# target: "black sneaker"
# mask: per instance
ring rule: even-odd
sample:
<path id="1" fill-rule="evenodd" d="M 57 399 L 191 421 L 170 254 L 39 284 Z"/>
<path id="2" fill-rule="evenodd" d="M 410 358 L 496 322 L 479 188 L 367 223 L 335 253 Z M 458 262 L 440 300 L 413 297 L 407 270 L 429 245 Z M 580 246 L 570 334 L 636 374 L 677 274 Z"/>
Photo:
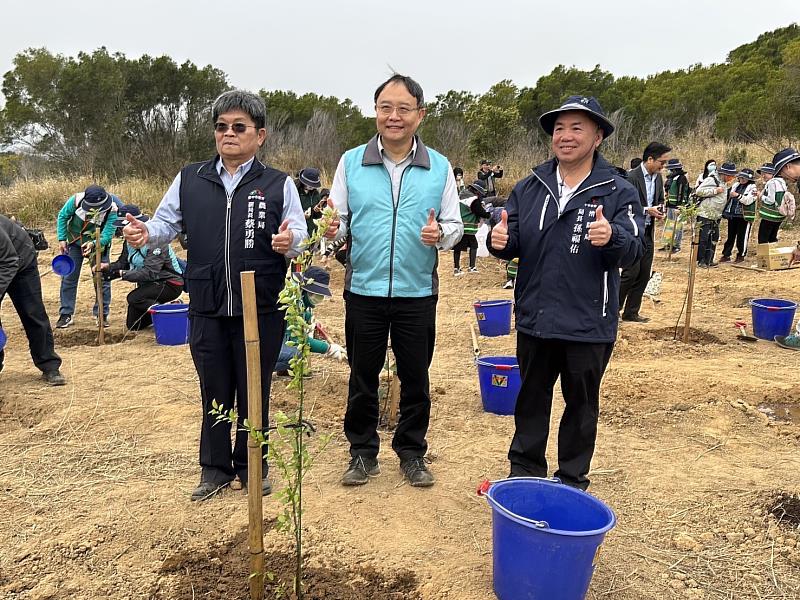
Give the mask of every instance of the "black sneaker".
<path id="1" fill-rule="evenodd" d="M 425 457 L 415 457 L 401 462 L 400 467 L 405 477 L 413 487 L 429 487 L 433 485 L 435 481 L 433 474 L 427 468 Z"/>
<path id="2" fill-rule="evenodd" d="M 205 482 L 201 481 L 197 487 L 193 491 L 191 495 L 191 501 L 204 501 L 221 492 L 226 487 L 230 485 L 230 482 L 221 483 Z"/>
<path id="3" fill-rule="evenodd" d="M 47 384 L 53 386 L 63 386 L 67 383 L 65 379 L 58 369 L 54 370 L 49 370 L 44 372 L 42 377 Z"/>
<path id="4" fill-rule="evenodd" d="M 367 483 L 370 477 L 377 477 L 380 473 L 380 468 L 377 459 L 367 457 L 357 456 L 352 458 L 347 469 L 343 475 L 341 481 L 342 485 L 351 486 L 363 485 Z"/>
<path id="5" fill-rule="evenodd" d="M 66 328 L 73 324 L 73 318 L 71 314 L 61 314 L 56 324 L 56 328 Z"/>

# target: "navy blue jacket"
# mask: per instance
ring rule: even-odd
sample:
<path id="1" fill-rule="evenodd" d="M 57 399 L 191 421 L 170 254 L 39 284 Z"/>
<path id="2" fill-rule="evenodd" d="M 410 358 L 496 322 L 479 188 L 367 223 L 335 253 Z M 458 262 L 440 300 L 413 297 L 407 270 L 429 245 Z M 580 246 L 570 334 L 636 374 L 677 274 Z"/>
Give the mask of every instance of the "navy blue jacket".
<path id="1" fill-rule="evenodd" d="M 593 170 L 572 197 L 560 216 L 557 191 L 556 158 L 537 166 L 531 175 L 517 183 L 507 203 L 509 238 L 506 248 L 499 251 L 491 248 L 491 236 L 488 243 L 491 253 L 502 259 L 520 258 L 515 291 L 516 330 L 535 337 L 594 343 L 610 343 L 617 339 L 620 269 L 636 262 L 643 254 L 644 215 L 636 189 L 596 152 Z M 603 247 L 593 247 L 588 239 L 588 224 L 594 220 L 596 208 L 602 205 L 605 218 L 611 223 L 612 233 L 610 241 Z"/>

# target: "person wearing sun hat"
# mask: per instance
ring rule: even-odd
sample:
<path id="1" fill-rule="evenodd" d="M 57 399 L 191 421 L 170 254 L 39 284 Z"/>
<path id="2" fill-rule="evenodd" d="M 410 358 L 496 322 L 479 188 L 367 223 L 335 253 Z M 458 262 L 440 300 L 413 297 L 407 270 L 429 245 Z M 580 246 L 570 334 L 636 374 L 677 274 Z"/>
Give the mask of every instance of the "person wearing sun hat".
<path id="1" fill-rule="evenodd" d="M 549 476 L 545 455 L 550 425 L 553 384 L 559 376 L 566 407 L 559 426 L 558 469 L 554 474 L 565 484 L 585 490 L 589 484 L 588 474 L 596 440 L 600 384 L 617 338 L 620 270 L 639 261 L 643 255 L 644 211 L 637 191 L 598 151 L 599 144 L 615 130 L 594 97 L 570 96 L 561 106 L 539 117 L 541 128 L 552 138 L 551 147 L 555 157 L 534 168 L 531 175 L 516 183 L 500 219 L 490 233 L 487 245 L 493 255 L 506 260 L 520 258 L 515 290 L 517 343 L 517 355 L 522 381 L 515 408 L 515 433 L 508 453 L 511 476 Z"/>
<path id="2" fill-rule="evenodd" d="M 313 312 L 314 307 L 332 294 L 329 287 L 330 275 L 324 269 L 314 266 L 310 266 L 300 275 L 295 274 L 300 280 L 305 311 L 304 318 L 308 324 L 316 324 Z M 299 353 L 296 345 L 289 345 L 290 340 L 296 344 L 297 340 L 292 337 L 287 327 L 275 370 L 277 376 L 288 376 L 291 367 L 290 360 Z M 347 360 L 347 354 L 344 348 L 328 339 L 322 340 L 309 335 L 308 342 L 312 353 L 321 354 L 342 361 Z"/>
<path id="3" fill-rule="evenodd" d="M 94 184 L 87 187 L 83 192 L 75 194 L 68 199 L 59 212 L 57 219 L 57 236 L 61 253 L 69 256 L 75 264 L 75 269 L 61 280 L 59 318 L 56 324 L 56 328 L 66 328 L 72 324 L 76 301 L 77 289 L 83 259 L 94 260 L 93 252 L 96 228 L 100 228 L 101 262 L 108 262 L 108 252 L 116 229 L 111 215 L 115 206 L 123 204 L 118 198 L 107 192 L 103 187 Z M 104 325 L 108 326 L 108 315 L 111 298 L 111 282 L 103 282 L 103 303 Z M 98 313 L 96 301 L 92 311 L 96 320 Z"/>
<path id="4" fill-rule="evenodd" d="M 719 264 L 713 260 L 719 238 L 719 225 L 727 200 L 727 182 L 733 180 L 738 173 L 735 163 L 725 161 L 720 167 L 713 169 L 709 168 L 707 176 L 695 191 L 695 195 L 701 199 L 697 214 L 697 224 L 700 228 L 697 259 L 698 265 L 707 268 L 715 267 Z"/>
<path id="5" fill-rule="evenodd" d="M 142 330 L 152 325 L 152 319 L 149 310 L 153 305 L 171 302 L 180 296 L 183 290 L 183 269 L 170 245 L 165 243 L 152 247 L 133 248 L 125 241 L 120 254 L 115 262 L 101 264 L 104 282 L 119 278 L 137 285 L 126 297 L 128 306 L 126 318 L 126 329 L 134 331 Z M 119 207 L 114 222 L 115 227 L 122 228 L 127 224 L 126 215 L 131 215 L 141 222 L 149 222 L 149 216 L 142 213 L 137 205 L 130 204 Z"/>
<path id="6" fill-rule="evenodd" d="M 752 169 L 744 168 L 737 175 L 737 183 L 732 186 L 728 195 L 728 201 L 722 215 L 728 221 L 728 235 L 723 247 L 722 257 L 719 262 L 730 262 L 734 244 L 736 244 L 737 252 L 736 263 L 742 262 L 747 254 L 748 239 L 750 234 L 751 222 L 745 219 L 745 210 L 750 210 L 755 206 L 756 196 L 755 175 Z"/>
<path id="7" fill-rule="evenodd" d="M 320 215 L 315 213 L 315 208 L 318 206 L 320 199 L 321 178 L 320 171 L 315 168 L 307 167 L 299 171 L 295 183 L 300 199 L 302 209 L 303 209 L 309 235 L 313 233 L 315 229 L 314 218 L 319 218 Z"/>
<path id="8" fill-rule="evenodd" d="M 667 210 L 664 227 L 663 244 L 662 250 L 671 250 L 672 254 L 680 252 L 683 233 L 683 221 L 679 220 L 680 214 L 680 209 L 688 204 L 690 192 L 689 183 L 683 166 L 679 158 L 670 158 L 665 165 L 668 175 L 664 184 L 666 196 L 666 206 Z"/>
<path id="9" fill-rule="evenodd" d="M 778 231 L 786 216 L 791 212 L 793 217 L 793 210 L 787 210 L 793 203 L 791 197 L 787 198 L 788 190 L 786 180 L 795 181 L 800 177 L 800 154 L 792 148 L 785 148 L 774 155 L 772 162 L 774 175 L 766 184 L 760 196 L 759 215 L 761 219 L 758 231 L 758 244 L 778 242 Z M 785 200 L 788 206 L 781 208 Z"/>

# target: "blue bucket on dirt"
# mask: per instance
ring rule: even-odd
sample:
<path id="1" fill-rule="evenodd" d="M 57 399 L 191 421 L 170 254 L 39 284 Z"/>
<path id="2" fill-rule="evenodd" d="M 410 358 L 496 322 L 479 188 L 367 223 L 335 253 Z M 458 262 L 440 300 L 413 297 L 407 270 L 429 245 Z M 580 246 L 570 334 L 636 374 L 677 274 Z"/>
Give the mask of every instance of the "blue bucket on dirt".
<path id="1" fill-rule="evenodd" d="M 493 536 L 493 588 L 499 600 L 582 600 L 587 593 L 606 533 L 615 526 L 616 518 L 612 510 L 602 502 L 588 493 L 560 483 L 557 479 L 531 478 L 506 479 L 492 483 L 485 482 L 478 493 L 484 495 L 492 508 Z"/>
<path id="2" fill-rule="evenodd" d="M 189 322 L 188 315 L 189 305 L 181 303 L 153 305 L 149 310 L 152 320 L 155 333 L 156 342 L 161 345 L 180 345 L 188 343 L 189 339 Z"/>
<path id="3" fill-rule="evenodd" d="M 510 334 L 511 328 L 512 300 L 491 300 L 489 301 L 475 301 L 474 307 L 480 333 L 480 335 L 490 337 L 500 336 Z"/>
<path id="4" fill-rule="evenodd" d="M 3 328 L 1 326 L 0 328 L 0 350 L 1 352 L 4 348 L 7 342 L 7 336 Z"/>
<path id="5" fill-rule="evenodd" d="M 790 333 L 794 320 L 797 303 L 788 300 L 767 298 L 749 300 L 751 306 L 754 335 L 761 339 L 772 341 L 775 336 L 785 336 Z"/>
<path id="6" fill-rule="evenodd" d="M 517 397 L 521 383 L 520 373 L 516 357 L 502 356 L 489 356 L 476 359 L 482 402 L 485 411 L 500 415 L 513 415 Z"/>
<path id="7" fill-rule="evenodd" d="M 75 268 L 75 262 L 69 255 L 63 254 L 54 257 L 51 262 L 52 271 L 61 277 L 65 277 L 73 272 Z"/>

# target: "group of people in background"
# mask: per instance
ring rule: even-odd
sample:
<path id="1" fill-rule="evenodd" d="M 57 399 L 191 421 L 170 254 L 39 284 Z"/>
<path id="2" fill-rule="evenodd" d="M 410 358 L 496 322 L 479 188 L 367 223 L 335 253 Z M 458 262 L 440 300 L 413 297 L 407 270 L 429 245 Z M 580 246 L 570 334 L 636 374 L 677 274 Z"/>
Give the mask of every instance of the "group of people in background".
<path id="1" fill-rule="evenodd" d="M 211 415 L 212 403 L 236 411 L 241 424 L 247 417 L 247 384 L 240 271 L 255 271 L 263 411 L 267 418 L 273 370 L 287 375 L 294 350 L 278 301 L 290 258 L 298 255 L 326 205 L 337 212 L 324 234 L 323 257 L 344 253 L 345 347 L 336 344 L 324 333 L 311 350 L 348 363 L 350 370 L 343 427 L 351 455 L 340 481 L 345 486 L 363 485 L 380 475 L 379 382 L 390 337 L 400 384 L 399 422 L 390 443 L 410 486 L 429 487 L 436 481 L 425 460 L 431 409 L 429 370 L 436 343 L 436 312 L 439 293 L 438 252 L 454 249 L 454 276 L 462 276 L 461 252 L 468 251 L 467 272 L 476 271 L 477 232 L 482 220 L 490 225 L 486 247 L 505 262 L 516 304 L 517 355 L 522 382 L 516 404 L 515 431 L 508 453 L 510 476 L 548 477 L 547 448 L 554 383 L 560 378 L 566 408 L 559 424 L 557 477 L 565 484 L 585 490 L 596 439 L 601 382 L 616 341 L 619 319 L 643 322 L 639 309 L 652 266 L 659 221 L 675 222 L 668 246 L 680 252 L 679 222 L 686 207 L 696 201 L 702 264 L 712 266 L 720 218 L 734 220 L 722 255 L 730 259 L 734 244 L 743 258 L 750 225 L 760 214 L 759 240 L 774 241 L 781 221 L 793 211 L 785 183 L 800 179 L 800 154 L 788 147 L 756 171 L 768 184 L 758 193 L 751 170 L 709 161 L 692 192 L 682 163 L 660 141 L 649 144 L 631 170 L 622 172 L 604 159 L 599 148 L 615 129 L 595 97 L 573 96 L 538 118 L 542 130 L 551 140 L 552 156 L 515 185 L 508 199 L 498 197 L 495 180 L 504 176 L 502 167 L 484 159 L 472 184 L 439 153 L 425 145 L 416 132 L 425 115 L 424 91 L 411 77 L 395 74 L 378 86 L 374 94 L 377 133 L 365 143 L 342 154 L 329 191 L 322 189 L 320 170 L 308 166 L 292 177 L 261 162 L 256 156 L 266 139 L 266 109 L 259 95 L 232 89 L 216 99 L 211 109 L 216 156 L 184 167 L 173 180 L 152 218 L 95 185 L 69 198 L 59 214 L 57 230 L 60 252 L 73 258 L 76 268 L 62 282 L 58 328 L 72 324 L 81 261 L 100 252 L 104 305 L 94 308 L 95 315 L 108 315 L 111 280 L 118 278 L 138 285 L 128 296 L 127 328 L 148 326 L 145 306 L 174 299 L 185 289 L 190 294 L 190 351 L 199 378 L 202 407 L 199 450 L 200 480 L 190 499 L 204 501 L 228 486 L 247 486 L 247 431 L 218 421 Z M 0 300 L 7 291 L 21 315 L 35 361 L 49 383 L 63 384 L 44 307 L 27 299 L 41 295 L 35 259 L 17 230 L 0 218 Z M 299 275 L 308 324 L 314 324 L 313 308 L 331 294 L 328 273 L 315 265 Z M 169 244 L 180 235 L 188 248 L 188 262 L 179 261 Z M 111 240 L 121 228 L 124 241 L 120 257 L 110 261 Z M 272 489 L 265 460 L 260 490 L 267 495 Z"/>

